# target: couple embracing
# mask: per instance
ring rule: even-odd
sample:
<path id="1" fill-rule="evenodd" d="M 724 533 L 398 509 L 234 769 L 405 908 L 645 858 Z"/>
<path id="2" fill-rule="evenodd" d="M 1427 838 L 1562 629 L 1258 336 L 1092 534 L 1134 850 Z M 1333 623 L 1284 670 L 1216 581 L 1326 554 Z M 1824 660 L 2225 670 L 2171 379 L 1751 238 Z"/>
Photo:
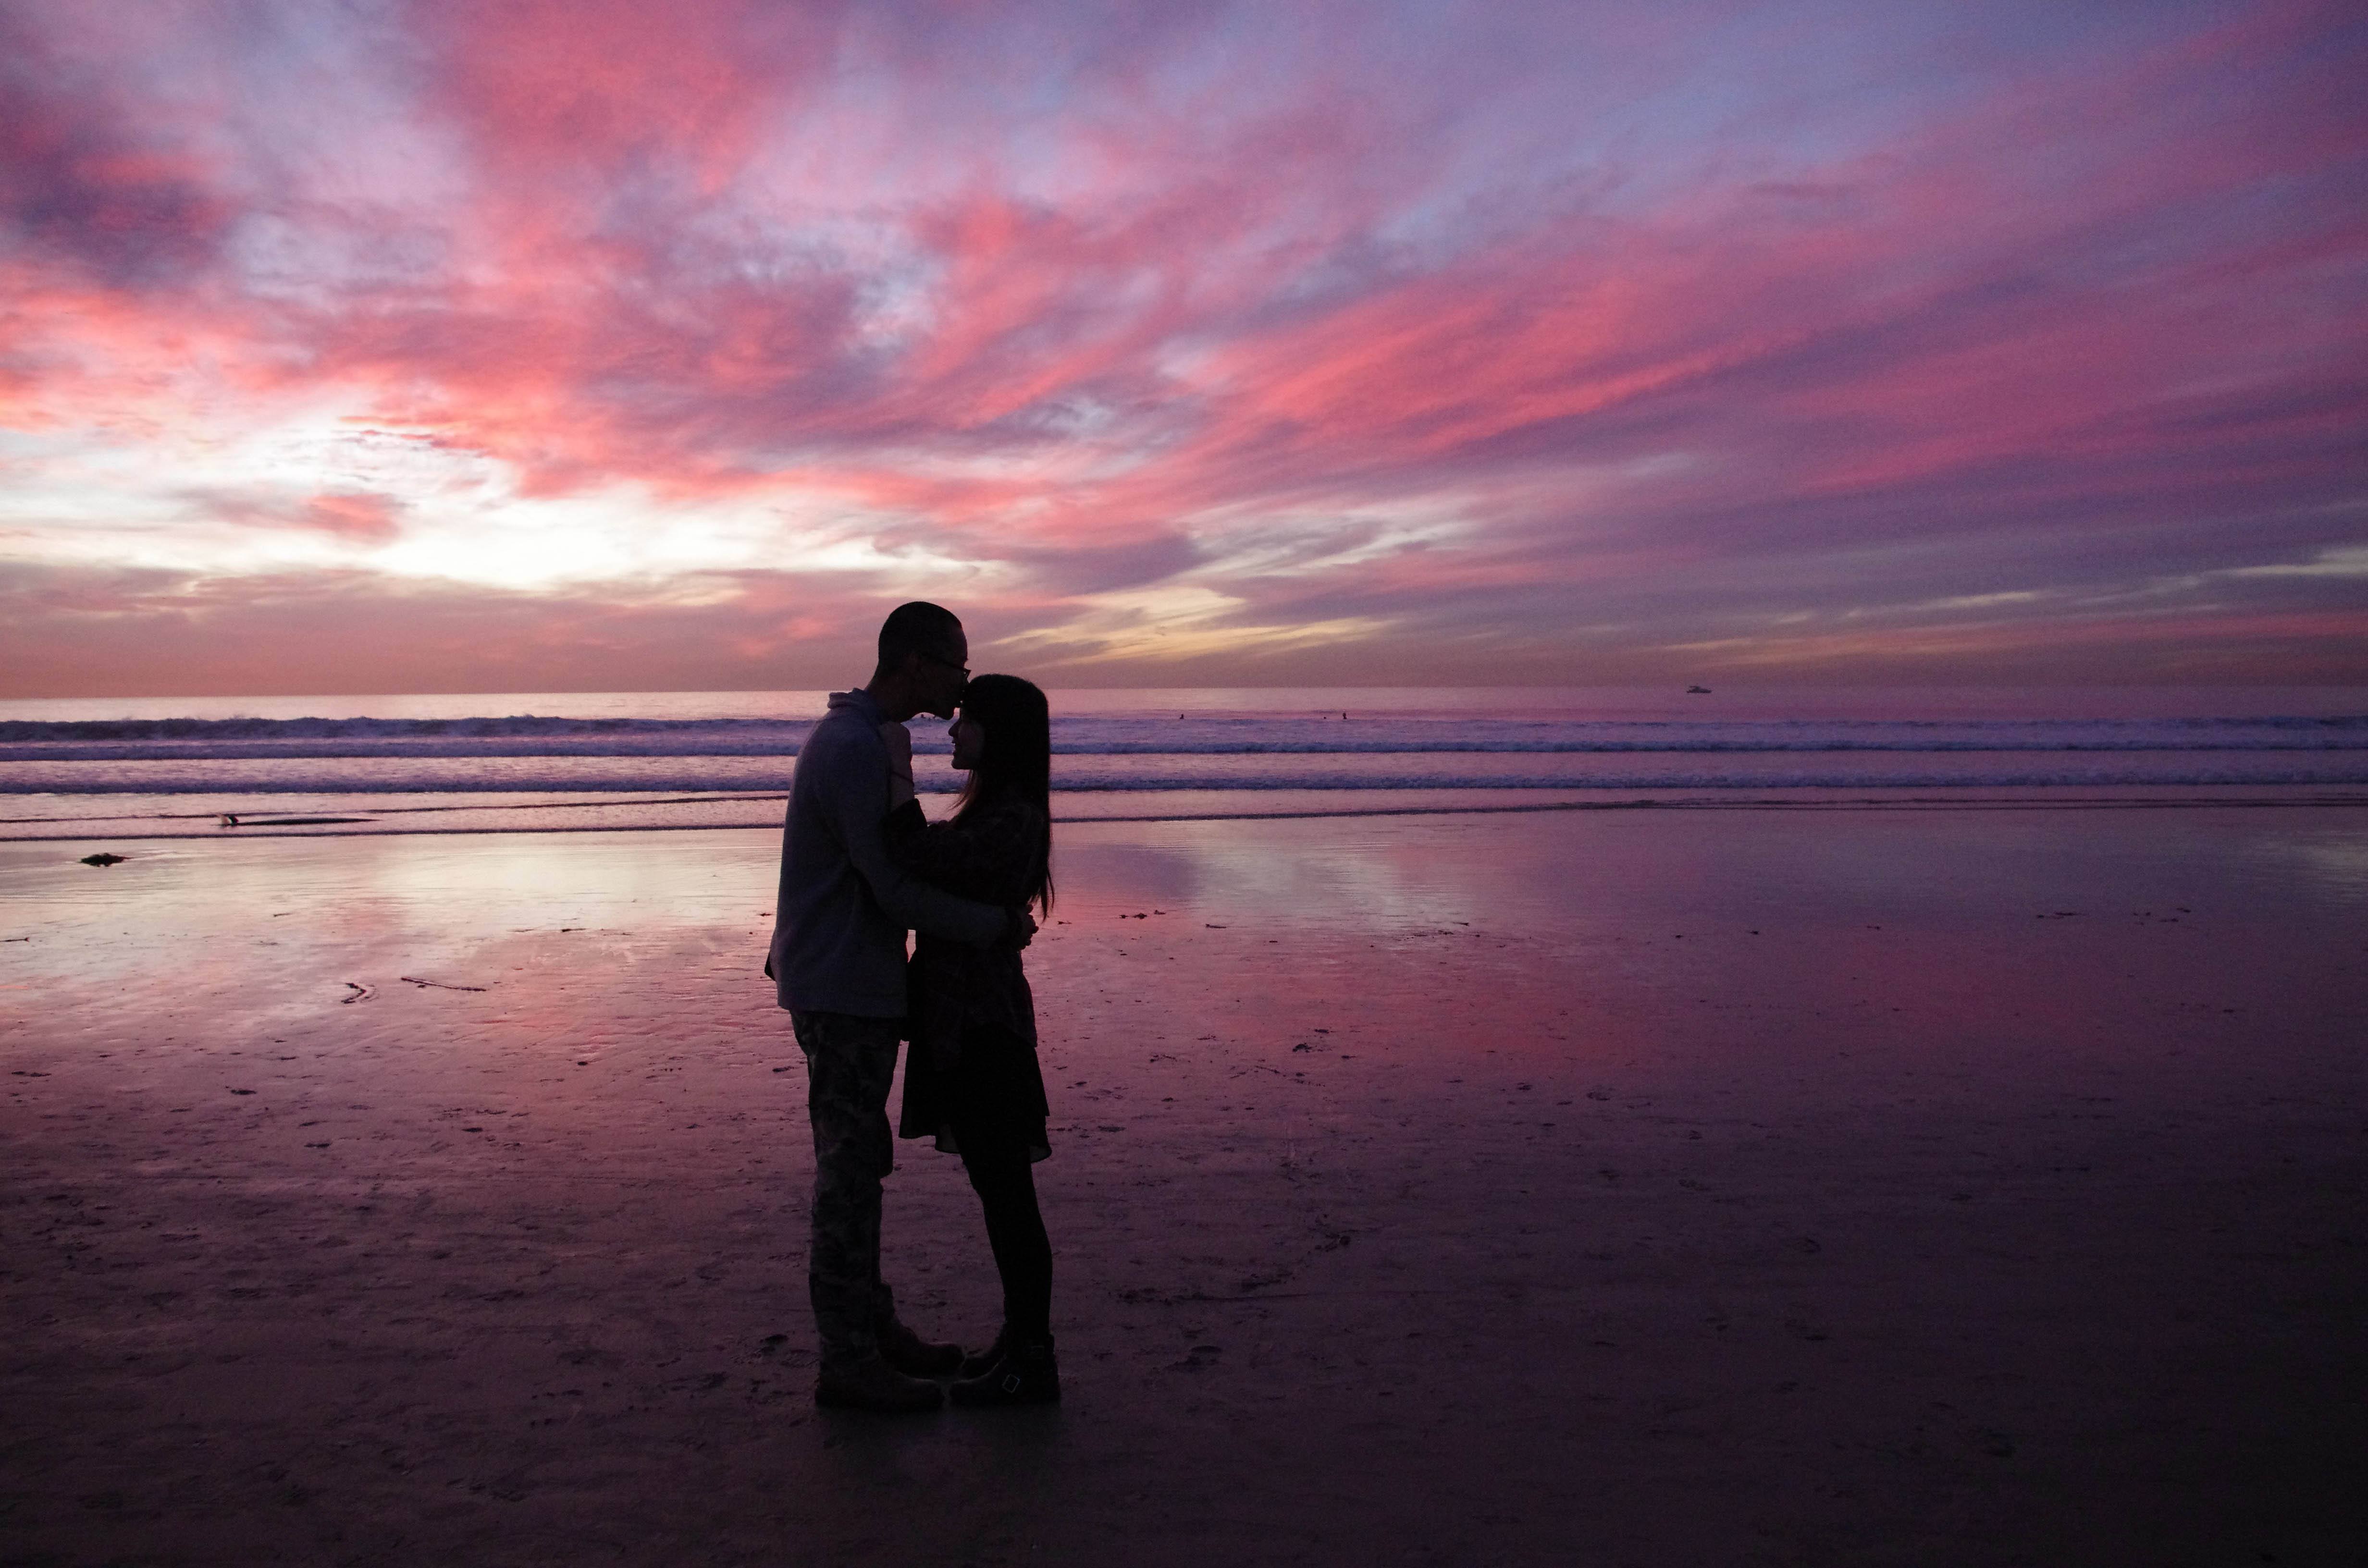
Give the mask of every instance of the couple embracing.
<path id="1" fill-rule="evenodd" d="M 874 676 L 862 689 L 835 694 L 795 761 L 785 830 L 775 929 L 767 967 L 806 1062 L 815 1157 L 808 1283 L 822 1348 L 816 1402 L 833 1407 L 915 1413 L 954 1403 L 990 1406 L 1057 1401 L 1060 1387 L 1049 1323 L 1052 1258 L 1030 1167 L 1050 1153 L 1033 1010 L 1020 955 L 1038 927 L 1027 906 L 1051 908 L 1048 709 L 1042 690 L 1014 676 L 970 676 L 962 623 L 940 606 L 916 602 L 898 607 L 881 627 Z M 898 1132 L 959 1154 L 980 1201 L 1004 1293 L 1004 1325 L 991 1347 L 976 1355 L 925 1339 L 902 1321 L 880 1268 L 882 1181 L 894 1165 L 887 1106 L 899 1041 L 911 1040 Z M 922 713 L 952 719 L 953 766 L 969 776 L 951 817 L 930 824 L 915 799 L 907 721 Z"/>

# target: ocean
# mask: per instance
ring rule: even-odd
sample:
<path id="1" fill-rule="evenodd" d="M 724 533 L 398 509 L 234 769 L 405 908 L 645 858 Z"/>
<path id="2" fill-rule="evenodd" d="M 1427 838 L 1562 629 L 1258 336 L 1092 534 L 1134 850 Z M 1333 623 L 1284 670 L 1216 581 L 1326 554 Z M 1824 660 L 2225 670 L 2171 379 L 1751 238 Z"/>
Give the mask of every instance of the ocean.
<path id="1" fill-rule="evenodd" d="M 1931 808 L 2047 804 L 2368 803 L 2368 688 L 1856 688 L 1852 689 L 1427 688 L 1054 690 L 1055 816 L 1073 821 L 1614 807 Z M 794 756 L 826 699 L 819 691 L 52 700 L 0 701 L 0 840 L 739 827 L 777 823 Z M 956 789 L 942 722 L 916 720 L 916 781 L 926 796 Z"/>

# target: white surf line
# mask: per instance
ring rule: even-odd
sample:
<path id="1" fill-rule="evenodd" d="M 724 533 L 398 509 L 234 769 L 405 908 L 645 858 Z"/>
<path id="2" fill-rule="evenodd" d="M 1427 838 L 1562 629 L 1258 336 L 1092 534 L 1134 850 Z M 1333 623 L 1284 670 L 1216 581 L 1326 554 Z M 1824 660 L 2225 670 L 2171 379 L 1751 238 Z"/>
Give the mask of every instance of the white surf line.
<path id="1" fill-rule="evenodd" d="M 628 791 L 620 791 L 617 798 L 585 801 L 534 801 L 514 805 L 489 805 L 480 802 L 453 805 L 338 808 L 379 816 L 464 811 L 549 810 L 746 801 L 787 801 L 788 793 L 723 793 L 636 799 Z M 0 826 L 35 824 L 70 825 L 86 823 L 220 820 L 221 811 L 128 813 L 107 815 L 49 817 L 0 817 Z M 291 812 L 257 809 L 262 818 L 284 817 Z M 241 821 L 237 827 L 271 825 L 268 820 Z M 435 793 L 425 790 L 406 793 Z"/>
<path id="2" fill-rule="evenodd" d="M 1055 824 L 1191 823 L 1597 812 L 1656 811 L 1668 812 L 1997 812 L 2368 808 L 2368 794 L 2292 798 L 2217 798 L 2210 797 L 2041 800 L 1884 800 L 1861 798 L 1831 801 L 1688 799 L 1403 807 L 1356 807 L 1335 810 L 1173 813 L 1100 816 L 1055 816 Z M 655 823 L 574 826 L 501 825 L 380 831 L 162 833 L 97 835 L 0 835 L 0 844 L 82 844 L 383 836 L 479 836 L 495 835 L 617 834 L 779 830 L 772 823 Z"/>
<path id="3" fill-rule="evenodd" d="M 2368 795 L 2302 799 L 2217 799 L 2214 798 L 2059 800 L 1884 800 L 1866 798 L 1830 801 L 1686 799 L 1406 807 L 1365 807 L 1331 810 L 1054 817 L 1056 824 L 1084 825 L 1099 823 L 1224 822 L 1324 818 L 1650 810 L 1682 812 L 1714 811 L 1973 811 L 2199 809 L 2219 807 L 2368 806 Z"/>

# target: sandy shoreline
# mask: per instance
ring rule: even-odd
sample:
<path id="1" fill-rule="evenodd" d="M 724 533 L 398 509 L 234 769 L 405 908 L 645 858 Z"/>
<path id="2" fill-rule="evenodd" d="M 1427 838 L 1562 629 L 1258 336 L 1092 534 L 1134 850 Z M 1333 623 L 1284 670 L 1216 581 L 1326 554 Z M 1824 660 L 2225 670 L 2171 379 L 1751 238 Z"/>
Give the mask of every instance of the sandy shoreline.
<path id="1" fill-rule="evenodd" d="M 755 975 L 773 849 L 766 832 L 193 845 L 98 872 L 42 844 L 0 855 L 7 994 L 0 1201 L 7 1233 L 0 1562 L 1974 1562 L 2357 1561 L 2368 1517 L 2348 1488 L 2368 1426 L 2361 1409 L 2368 1114 L 2355 1020 L 2368 1011 L 2368 829 L 2356 811 L 1581 816 L 1082 825 L 1064 831 L 1062 917 L 1035 950 L 1058 1150 L 1042 1176 L 1069 1400 L 1057 1412 L 889 1424 L 815 1414 L 803 1278 L 803 1073 Z M 991 1273 L 958 1166 L 912 1144 L 890 1191 L 890 1267 L 916 1322 L 974 1340 L 993 1328 Z"/>

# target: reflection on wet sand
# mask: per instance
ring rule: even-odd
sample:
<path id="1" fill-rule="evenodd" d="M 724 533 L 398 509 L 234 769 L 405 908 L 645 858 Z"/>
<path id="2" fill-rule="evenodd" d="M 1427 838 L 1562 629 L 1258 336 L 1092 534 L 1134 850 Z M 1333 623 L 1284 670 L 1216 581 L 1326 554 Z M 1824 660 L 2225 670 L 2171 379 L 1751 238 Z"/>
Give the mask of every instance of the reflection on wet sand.
<path id="1" fill-rule="evenodd" d="M 2355 1188 L 2362 823 L 2357 812 L 2353 812 L 1653 814 L 1072 825 L 1061 831 L 1061 903 L 1034 952 L 1057 1149 L 1040 1179 L 1062 1237 L 1066 1403 L 1050 1419 L 882 1430 L 815 1414 L 803 1294 L 803 1073 L 757 968 L 774 869 L 770 832 L 224 842 L 162 846 L 97 871 L 70 844 L 0 849 L 13 1307 L 7 1529 L 32 1554 L 504 1561 L 548 1551 L 641 1561 L 831 1562 L 882 1553 L 956 1562 L 1003 1542 L 1042 1561 L 1315 1558 L 1561 1561 L 1592 1540 L 1642 1561 L 2100 1559 L 2175 1561 L 2202 1542 L 2304 1560 L 2362 1523 L 2338 1469 L 2359 1444 Z M 959 1165 L 914 1147 L 891 1184 L 889 1263 L 908 1311 L 934 1330 L 979 1340 L 996 1312 Z"/>

